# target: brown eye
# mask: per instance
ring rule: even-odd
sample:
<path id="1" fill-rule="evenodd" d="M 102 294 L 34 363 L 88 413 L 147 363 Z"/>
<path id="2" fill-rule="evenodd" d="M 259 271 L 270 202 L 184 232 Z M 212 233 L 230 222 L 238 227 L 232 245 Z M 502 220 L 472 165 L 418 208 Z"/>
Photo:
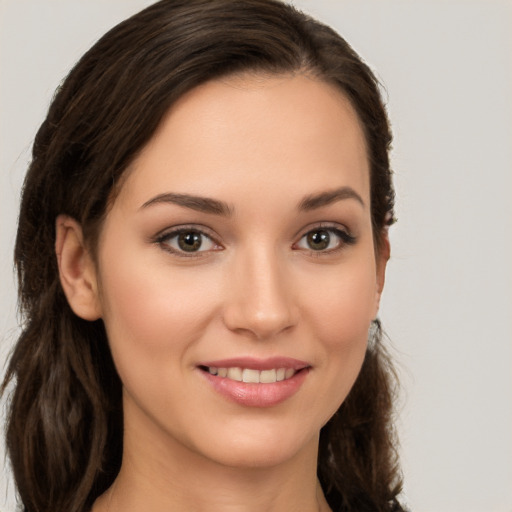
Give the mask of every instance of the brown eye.
<path id="1" fill-rule="evenodd" d="M 304 249 L 313 252 L 321 253 L 322 252 L 329 253 L 342 248 L 347 245 L 353 245 L 356 241 L 355 237 L 354 237 L 344 230 L 333 227 L 320 227 L 306 232 L 294 247 L 296 249 Z"/>
<path id="2" fill-rule="evenodd" d="M 208 252 L 222 249 L 219 245 L 214 242 L 210 236 L 199 230 L 193 229 L 181 228 L 164 234 L 156 240 L 161 247 L 167 251 L 179 256 L 186 256 L 201 255 Z"/>
<path id="3" fill-rule="evenodd" d="M 179 234 L 177 238 L 177 242 L 180 249 L 186 252 L 193 252 L 197 251 L 201 248 L 203 235 L 197 232 L 192 231 L 188 232 L 184 232 Z"/>
<path id="4" fill-rule="evenodd" d="M 307 234 L 306 237 L 307 244 L 309 248 L 315 251 L 320 251 L 329 248 L 331 237 L 329 232 L 325 230 L 316 230 L 318 231 L 313 231 Z"/>

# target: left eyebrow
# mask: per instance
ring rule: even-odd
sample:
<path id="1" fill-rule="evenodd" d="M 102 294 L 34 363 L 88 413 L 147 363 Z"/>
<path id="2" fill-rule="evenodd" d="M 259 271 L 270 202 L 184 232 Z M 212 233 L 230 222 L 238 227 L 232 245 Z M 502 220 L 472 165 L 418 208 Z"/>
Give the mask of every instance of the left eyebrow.
<path id="1" fill-rule="evenodd" d="M 362 198 L 355 190 L 350 187 L 342 187 L 335 189 L 313 194 L 307 196 L 299 203 L 298 208 L 299 211 L 308 211 L 329 205 L 335 202 L 348 199 L 354 199 L 364 207 L 366 206 Z"/>

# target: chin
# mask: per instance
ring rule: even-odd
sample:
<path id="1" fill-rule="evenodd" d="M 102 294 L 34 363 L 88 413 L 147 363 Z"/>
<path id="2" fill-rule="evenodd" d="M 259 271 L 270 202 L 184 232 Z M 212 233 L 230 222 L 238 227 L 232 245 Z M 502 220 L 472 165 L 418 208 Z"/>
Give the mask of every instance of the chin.
<path id="1" fill-rule="evenodd" d="M 262 468 L 269 468 L 281 465 L 313 450 L 316 454 L 319 430 L 312 434 L 302 431 L 293 432 L 293 430 L 282 425 L 269 426 L 263 423 L 252 429 L 239 430 L 227 429 L 213 440 L 208 441 L 208 447 L 199 451 L 210 459 L 228 467 L 253 469 Z"/>

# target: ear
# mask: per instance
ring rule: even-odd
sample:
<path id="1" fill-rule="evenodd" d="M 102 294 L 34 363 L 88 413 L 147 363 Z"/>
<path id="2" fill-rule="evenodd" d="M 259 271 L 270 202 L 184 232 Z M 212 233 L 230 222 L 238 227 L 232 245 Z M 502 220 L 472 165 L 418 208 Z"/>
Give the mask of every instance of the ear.
<path id="1" fill-rule="evenodd" d="M 99 298 L 95 265 L 84 243 L 81 225 L 69 216 L 59 215 L 56 220 L 56 240 L 55 247 L 61 284 L 70 306 L 76 315 L 86 320 L 93 321 L 101 317 L 101 311 Z"/>
<path id="2" fill-rule="evenodd" d="M 384 286 L 385 280 L 385 275 L 387 263 L 390 257 L 390 245 L 387 230 L 386 228 L 382 233 L 378 248 L 376 248 L 376 290 L 374 312 L 373 318 L 376 318 L 379 310 L 380 300 Z"/>

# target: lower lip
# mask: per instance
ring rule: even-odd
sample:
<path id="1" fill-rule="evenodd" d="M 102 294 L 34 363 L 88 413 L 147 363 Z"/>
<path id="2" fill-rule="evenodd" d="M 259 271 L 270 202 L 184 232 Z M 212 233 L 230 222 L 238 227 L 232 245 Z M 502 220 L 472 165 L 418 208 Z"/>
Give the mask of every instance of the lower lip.
<path id="1" fill-rule="evenodd" d="M 222 377 L 216 376 L 204 371 L 200 370 L 204 376 L 217 392 L 232 401 L 244 406 L 261 408 L 274 406 L 283 402 L 294 395 L 300 388 L 309 372 L 309 368 L 305 368 L 297 372 L 292 378 L 272 383 L 246 383 Z"/>

